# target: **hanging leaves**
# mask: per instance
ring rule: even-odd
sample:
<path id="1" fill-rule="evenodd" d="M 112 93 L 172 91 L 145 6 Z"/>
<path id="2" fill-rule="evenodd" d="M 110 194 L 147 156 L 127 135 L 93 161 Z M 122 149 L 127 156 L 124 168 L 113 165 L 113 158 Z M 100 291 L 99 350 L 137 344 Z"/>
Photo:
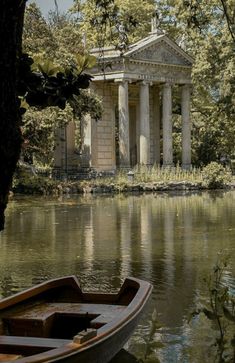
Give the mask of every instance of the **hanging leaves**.
<path id="1" fill-rule="evenodd" d="M 86 73 L 82 73 L 85 68 L 94 63 L 94 57 L 88 56 L 81 56 L 80 59 L 77 55 L 77 60 L 81 59 L 79 64 L 64 68 L 55 64 L 50 60 L 38 59 L 34 62 L 32 58 L 25 54 L 23 54 L 21 64 L 22 62 L 22 67 L 20 67 L 18 89 L 19 96 L 23 97 L 27 103 L 31 106 L 42 108 L 50 106 L 57 106 L 62 109 L 64 109 L 67 101 L 71 99 L 73 95 L 80 95 L 80 89 L 85 89 L 89 87 L 92 76 Z M 25 106 L 21 105 L 21 109 L 23 110 Z"/>

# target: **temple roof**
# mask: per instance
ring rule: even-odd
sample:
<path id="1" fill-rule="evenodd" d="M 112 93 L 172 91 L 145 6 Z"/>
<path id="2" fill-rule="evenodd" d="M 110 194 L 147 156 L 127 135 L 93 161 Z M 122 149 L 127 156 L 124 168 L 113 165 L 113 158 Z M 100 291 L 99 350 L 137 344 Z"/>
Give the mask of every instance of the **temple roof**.
<path id="1" fill-rule="evenodd" d="M 193 65 L 193 58 L 186 53 L 178 44 L 170 39 L 166 34 L 162 33 L 150 33 L 150 35 L 133 44 L 129 46 L 127 51 L 121 54 L 121 52 L 114 47 L 107 47 L 100 49 L 96 48 L 91 51 L 92 54 L 98 56 L 102 54 L 103 58 L 109 60 L 107 59 L 113 58 L 113 59 L 122 57 L 123 58 L 132 58 L 142 60 L 146 60 L 152 62 L 164 63 L 170 55 L 172 58 L 172 64 Z"/>
<path id="2" fill-rule="evenodd" d="M 180 71 L 187 73 L 186 77 L 188 81 L 191 76 L 191 70 L 193 63 L 193 58 L 186 53 L 177 43 L 173 41 L 164 33 L 157 31 L 151 33 L 146 37 L 128 47 L 128 50 L 122 53 L 114 47 L 106 47 L 102 49 L 93 49 L 91 53 L 97 57 L 99 62 L 105 66 L 107 63 L 107 69 L 105 69 L 105 78 L 108 79 L 124 78 L 139 79 L 145 79 L 145 72 L 147 78 L 154 81 L 164 81 L 167 77 L 163 77 L 164 71 L 168 73 L 168 79 L 171 78 L 178 78 L 177 83 L 185 83 L 180 75 Z M 95 80 L 100 80 L 103 78 L 99 67 L 96 67 L 92 72 L 95 76 Z M 178 72 L 177 77 L 176 76 L 176 72 Z"/>

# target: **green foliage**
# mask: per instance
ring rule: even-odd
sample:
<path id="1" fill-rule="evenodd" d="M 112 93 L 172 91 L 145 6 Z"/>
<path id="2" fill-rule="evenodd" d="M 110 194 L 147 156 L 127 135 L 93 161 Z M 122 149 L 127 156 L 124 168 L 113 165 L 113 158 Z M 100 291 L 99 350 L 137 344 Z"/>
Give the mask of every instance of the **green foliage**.
<path id="1" fill-rule="evenodd" d="M 131 180 L 129 179 L 128 174 L 125 170 L 119 170 L 114 176 L 97 178 L 88 182 L 88 184 L 92 185 L 101 186 L 108 186 L 115 185 L 116 189 L 120 191 L 124 191 L 127 186 L 135 186 L 147 184 L 147 183 L 165 186 L 166 187 L 172 183 L 174 188 L 178 183 L 183 183 L 181 184 L 190 183 L 195 184 L 199 189 L 202 184 L 202 174 L 200 169 L 194 169 L 187 171 L 178 166 L 175 168 L 161 168 L 156 165 L 152 167 L 143 166 L 139 166 L 133 169 L 133 179 Z"/>
<path id="2" fill-rule="evenodd" d="M 49 23 L 45 21 L 38 7 L 33 3 L 26 8 L 24 34 L 24 49 L 29 54 L 23 54 L 20 64 L 19 73 L 18 92 L 21 102 L 21 113 L 24 114 L 22 131 L 25 139 L 23 151 L 24 158 L 28 161 L 45 165 L 45 163 L 51 164 L 53 160 L 53 152 L 55 144 L 54 137 L 55 129 L 72 121 L 75 122 L 77 139 L 81 141 L 80 128 L 81 119 L 86 113 L 90 113 L 94 119 L 100 119 L 102 111 L 101 100 L 87 89 L 92 77 L 84 71 L 94 66 L 96 59 L 85 51 L 81 41 L 81 34 L 79 26 L 75 19 L 54 12 L 50 13 Z"/>
<path id="3" fill-rule="evenodd" d="M 222 154 L 229 156 L 234 153 L 235 121 L 235 79 L 234 42 L 229 30 L 225 12 L 222 6 L 222 1 L 226 6 L 230 20 L 234 27 L 235 12 L 233 0 L 224 0 L 226 1 L 215 0 L 204 2 L 195 0 L 191 1 L 184 1 L 158 0 L 157 4 L 160 17 L 161 27 L 194 58 L 193 75 L 192 116 L 192 153 L 194 165 L 200 166 L 205 165 L 212 161 L 219 161 Z"/>
<path id="4" fill-rule="evenodd" d="M 62 109 L 64 109 L 68 101 L 75 95 L 80 95 L 80 90 L 85 89 L 89 87 L 89 83 L 92 77 L 86 73 L 82 73 L 81 64 L 79 64 L 79 69 L 77 64 L 64 68 L 64 69 L 54 63 L 50 60 L 38 60 L 34 62 L 27 54 L 23 54 L 19 71 L 19 77 L 18 88 L 19 96 L 24 97 L 27 103 L 31 106 L 42 108 L 53 106 L 57 106 Z M 89 60 L 87 61 L 83 60 L 84 64 L 88 64 Z"/>
<path id="5" fill-rule="evenodd" d="M 49 178 L 43 177 L 36 175 L 34 175 L 28 171 L 20 169 L 18 169 L 14 178 L 12 188 L 13 192 L 28 194 L 38 194 L 42 195 L 55 194 L 57 189 L 57 182 Z"/>
<path id="6" fill-rule="evenodd" d="M 104 0 L 100 1 L 96 0 L 88 0 L 86 1 L 76 0 L 72 11 L 80 16 L 81 22 L 81 29 L 86 35 L 86 42 L 89 47 L 102 47 L 105 45 L 113 45 L 121 51 L 125 50 L 129 44 L 140 39 L 150 31 L 150 19 L 155 7 L 155 3 L 154 0 L 114 0 L 110 1 Z"/>
<path id="7" fill-rule="evenodd" d="M 184 170 L 179 166 L 172 168 L 162 168 L 158 166 L 154 165 L 153 167 L 139 166 L 135 167 L 133 171 L 134 171 L 134 181 L 139 182 L 161 182 L 165 183 L 170 182 L 178 182 L 182 181 L 197 182 L 202 182 L 202 175 L 200 169 Z"/>
<path id="8" fill-rule="evenodd" d="M 78 96 L 74 95 L 72 100 L 70 102 L 74 111 L 74 113 L 77 118 L 77 120 L 81 120 L 82 116 L 86 114 L 90 114 L 93 119 L 97 120 L 101 119 L 103 108 L 99 97 L 91 90 L 86 90 L 86 89 L 80 91 L 80 95 Z M 83 122 L 85 122 L 84 119 Z"/>
<path id="9" fill-rule="evenodd" d="M 23 150 L 24 160 L 32 164 L 37 165 L 37 164 L 44 165 L 52 165 L 53 161 L 54 152 L 55 144 L 55 132 L 58 127 L 63 127 L 69 122 L 73 121 L 74 117 L 72 108 L 67 104 L 65 110 L 62 110 L 56 107 L 49 107 L 42 110 L 38 110 L 37 108 L 30 107 L 24 115 L 23 119 L 24 121 L 24 126 L 22 129 L 24 139 Z"/>
<path id="10" fill-rule="evenodd" d="M 158 363 L 160 362 L 157 357 L 156 350 L 164 347 L 164 345 L 161 341 L 157 341 L 156 338 L 156 334 L 162 326 L 158 321 L 157 316 L 157 312 L 158 311 L 154 310 L 150 321 L 149 333 L 145 336 L 143 338 L 145 343 L 142 350 L 142 355 L 138 360 L 139 363 Z"/>
<path id="11" fill-rule="evenodd" d="M 40 10 L 35 3 L 31 3 L 26 8 L 24 21 L 23 44 L 23 52 L 28 54 L 32 56 L 36 54 L 42 56 L 54 59 L 57 46 L 51 27 L 49 27 L 46 21 L 43 17 Z"/>
<path id="12" fill-rule="evenodd" d="M 218 260 L 213 268 L 213 272 L 205 281 L 207 285 L 208 291 L 207 304 L 203 303 L 198 309 L 191 314 L 190 320 L 199 314 L 203 313 L 210 322 L 211 322 L 213 331 L 215 327 L 217 333 L 216 335 L 214 344 L 217 350 L 216 361 L 219 363 L 234 362 L 235 352 L 235 297 L 230 292 L 229 286 L 226 283 L 226 273 L 228 266 L 228 259 L 221 256 Z"/>
<path id="13" fill-rule="evenodd" d="M 231 183 L 231 171 L 227 168 L 223 167 L 222 165 L 215 162 L 212 162 L 206 166 L 202 169 L 202 174 L 204 182 L 206 186 L 207 187 L 211 189 L 217 189 L 225 187 L 230 181 Z"/>

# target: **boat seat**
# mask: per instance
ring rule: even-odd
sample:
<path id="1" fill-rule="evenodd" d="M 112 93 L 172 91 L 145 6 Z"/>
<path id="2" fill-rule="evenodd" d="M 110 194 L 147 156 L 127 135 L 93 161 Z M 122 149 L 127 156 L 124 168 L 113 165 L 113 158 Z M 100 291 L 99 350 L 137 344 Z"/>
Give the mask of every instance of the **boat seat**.
<path id="1" fill-rule="evenodd" d="M 90 327 L 97 329 L 112 320 L 123 311 L 126 307 L 122 305 L 102 304 L 80 303 L 47 303 L 45 304 L 40 304 L 31 308 L 26 311 L 18 312 L 10 316 L 3 317 L 3 321 L 7 329 L 9 335 L 44 337 L 50 337 L 51 328 L 54 322 L 54 317 L 58 314 L 66 316 L 67 314 L 76 317 L 87 317 L 90 322 Z"/>
<path id="2" fill-rule="evenodd" d="M 9 354 L 0 354 L 0 362 L 9 362 L 14 361 L 20 358 L 22 358 L 22 356 L 21 355 Z"/>
<path id="3" fill-rule="evenodd" d="M 13 345 L 16 346 L 31 346 L 44 348 L 49 349 L 54 349 L 60 347 L 69 343 L 71 343 L 71 340 L 63 339 L 44 338 L 32 337 L 12 336 L 1 335 L 0 338 L 0 348 L 4 346 L 4 347 Z"/>

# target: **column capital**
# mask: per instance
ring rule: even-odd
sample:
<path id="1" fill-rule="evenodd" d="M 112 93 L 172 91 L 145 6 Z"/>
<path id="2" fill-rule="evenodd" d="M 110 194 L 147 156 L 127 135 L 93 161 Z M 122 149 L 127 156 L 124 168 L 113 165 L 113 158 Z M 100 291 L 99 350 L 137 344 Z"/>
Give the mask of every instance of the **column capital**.
<path id="1" fill-rule="evenodd" d="M 185 84 L 181 84 L 180 87 L 182 91 L 186 90 L 184 91 L 189 91 L 191 95 L 193 91 L 193 85 L 190 83 L 183 83 Z"/>
<path id="2" fill-rule="evenodd" d="M 114 80 L 114 83 L 118 84 L 122 83 L 120 84 L 125 83 L 129 83 L 133 82 L 129 79 L 125 78 L 118 78 Z"/>
<path id="3" fill-rule="evenodd" d="M 166 82 L 162 84 L 162 87 L 165 88 L 173 88 L 171 87 L 175 84 L 172 82 Z"/>
<path id="4" fill-rule="evenodd" d="M 140 80 L 140 85 L 152 86 L 150 85 L 152 85 L 152 81 L 148 80 L 142 80 L 141 82 Z"/>

